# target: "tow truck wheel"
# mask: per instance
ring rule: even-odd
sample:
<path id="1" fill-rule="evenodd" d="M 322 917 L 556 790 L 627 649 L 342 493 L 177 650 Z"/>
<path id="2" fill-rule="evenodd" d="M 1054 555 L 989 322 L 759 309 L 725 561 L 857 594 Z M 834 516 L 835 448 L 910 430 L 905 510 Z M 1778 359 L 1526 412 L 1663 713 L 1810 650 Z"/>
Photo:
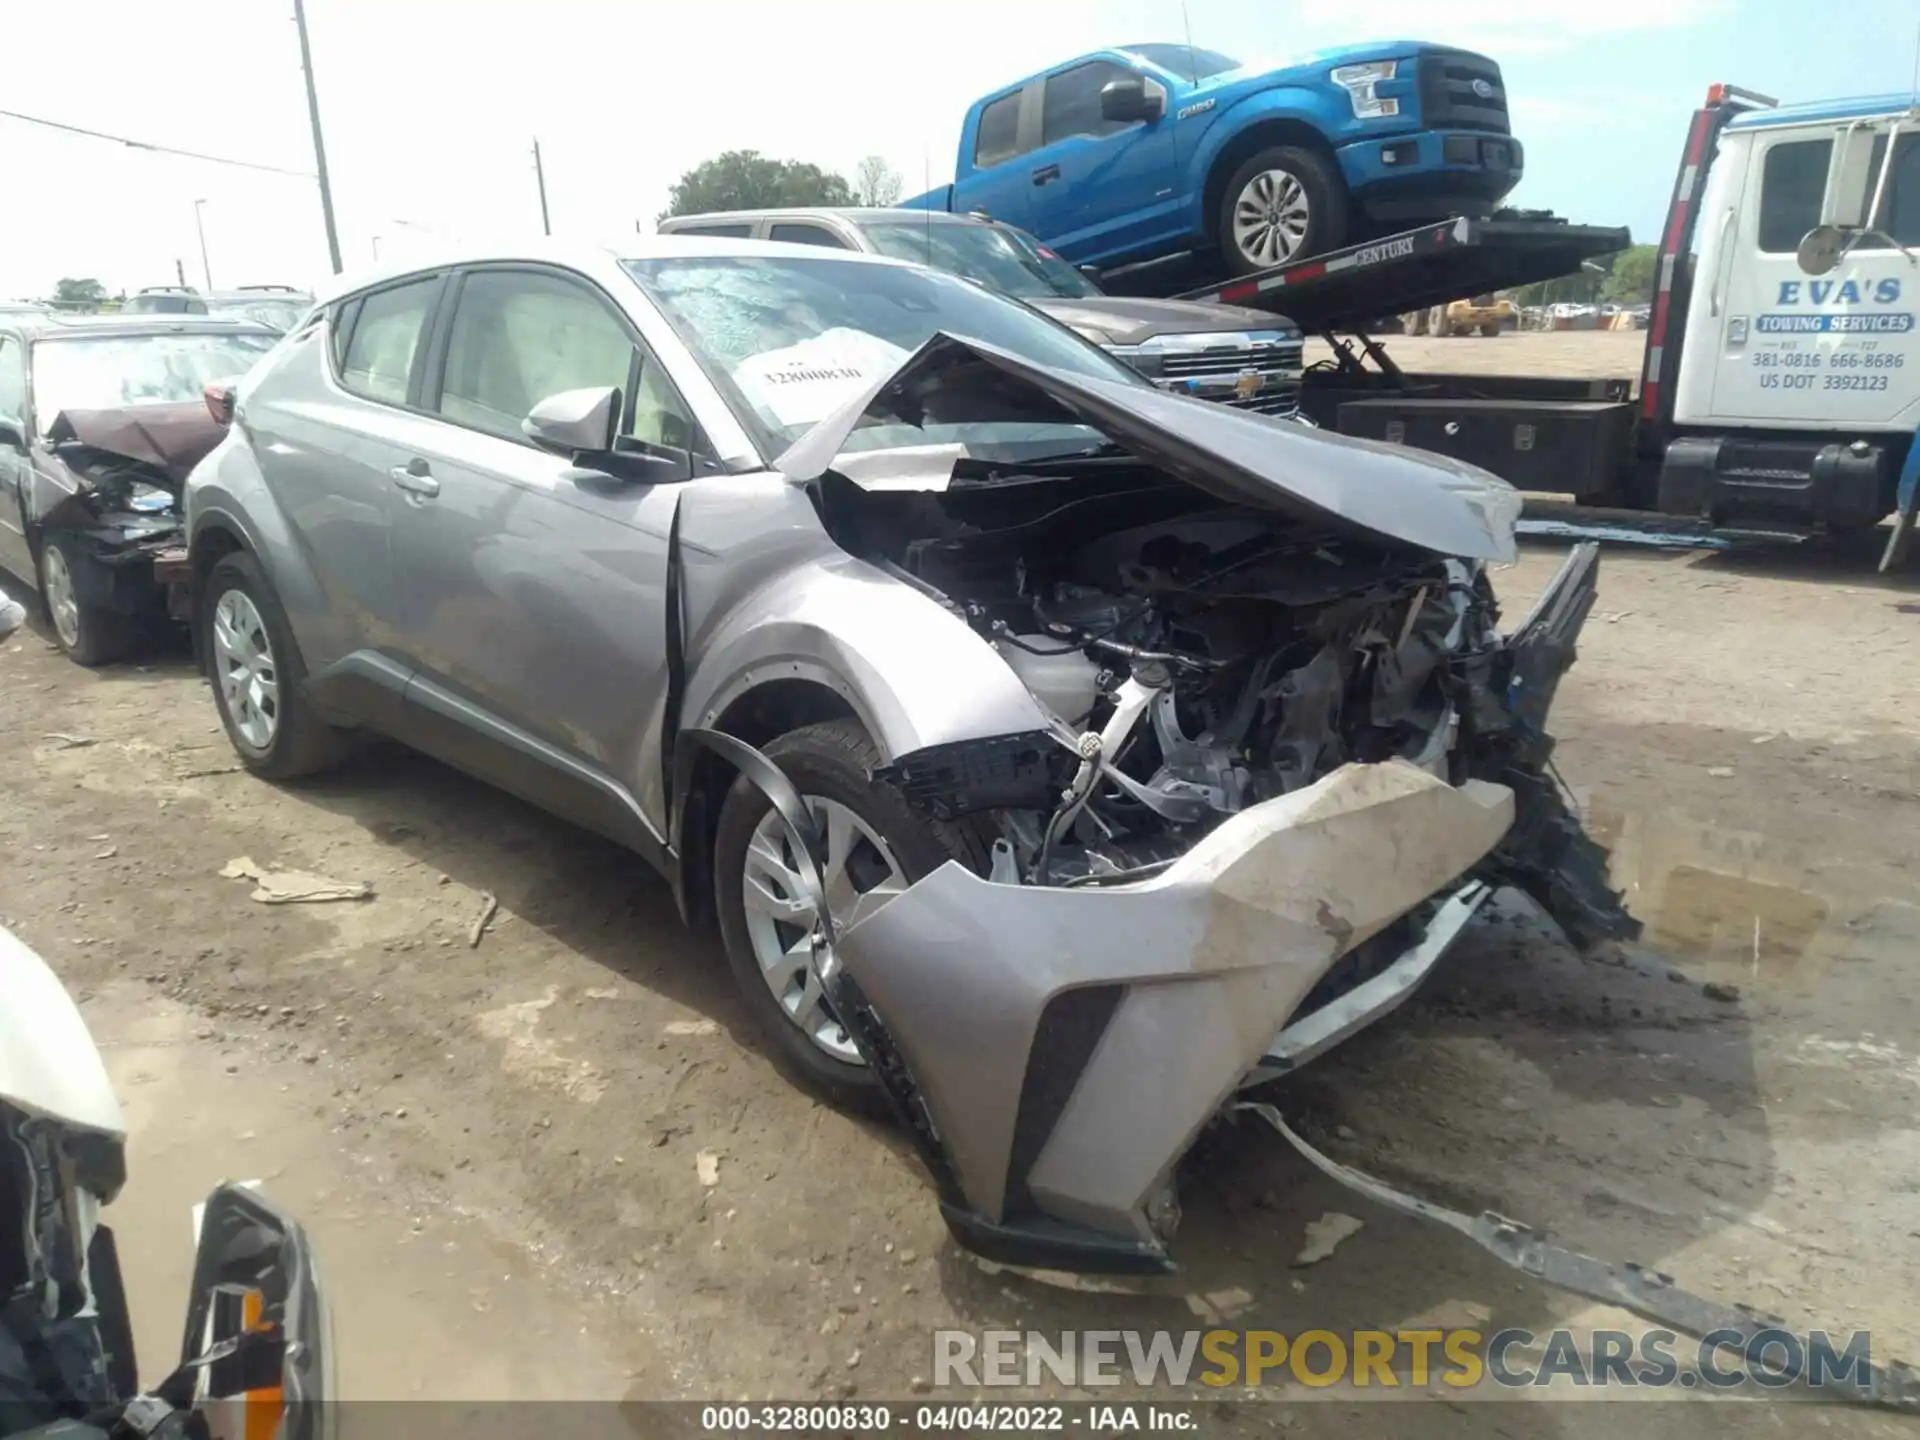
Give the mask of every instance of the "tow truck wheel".
<path id="1" fill-rule="evenodd" d="M 1314 151 L 1296 146 L 1280 146 L 1258 152 L 1237 169 L 1226 185 L 1217 229 L 1224 264 L 1235 275 L 1243 275 L 1310 256 L 1337 246 L 1345 239 L 1348 223 L 1347 196 L 1343 180 L 1331 162 Z"/>
<path id="2" fill-rule="evenodd" d="M 132 647 L 135 632 L 132 617 L 94 604 L 84 598 L 74 576 L 77 568 L 86 562 L 70 536 L 55 534 L 45 538 L 38 557 L 40 590 L 58 645 L 73 661 L 90 669 L 122 659 Z"/>

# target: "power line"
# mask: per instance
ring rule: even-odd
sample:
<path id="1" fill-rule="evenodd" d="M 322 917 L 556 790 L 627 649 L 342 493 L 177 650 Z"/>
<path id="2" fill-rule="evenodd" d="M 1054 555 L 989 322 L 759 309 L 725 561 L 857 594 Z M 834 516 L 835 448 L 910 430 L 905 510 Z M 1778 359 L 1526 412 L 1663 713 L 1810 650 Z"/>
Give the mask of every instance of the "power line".
<path id="1" fill-rule="evenodd" d="M 194 159 L 209 163 L 306 179 L 315 179 L 313 173 L 211 155 L 190 150 L 137 140 L 7 110 L 0 110 L 0 118 L 6 118 L 142 150 Z"/>

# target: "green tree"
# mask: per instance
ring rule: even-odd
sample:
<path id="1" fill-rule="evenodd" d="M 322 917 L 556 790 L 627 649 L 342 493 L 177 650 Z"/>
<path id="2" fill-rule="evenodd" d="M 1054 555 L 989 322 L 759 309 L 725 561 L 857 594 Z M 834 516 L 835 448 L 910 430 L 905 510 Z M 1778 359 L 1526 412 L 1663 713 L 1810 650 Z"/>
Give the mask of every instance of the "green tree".
<path id="1" fill-rule="evenodd" d="M 656 223 L 667 218 L 726 210 L 810 206 L 846 206 L 853 203 L 853 192 L 846 178 L 809 163 L 774 159 L 753 150 L 734 150 L 717 155 L 684 173 L 670 189 L 668 207 L 656 216 Z"/>
<path id="2" fill-rule="evenodd" d="M 1615 303 L 1628 306 L 1646 303 L 1651 299 L 1657 262 L 1657 246 L 1650 244 L 1639 244 L 1613 256 L 1611 270 L 1603 289 L 1606 298 Z"/>
<path id="3" fill-rule="evenodd" d="M 106 297 L 105 287 L 99 280 L 91 278 L 61 278 L 56 284 L 53 301 L 57 305 L 74 308 L 95 307 Z"/>

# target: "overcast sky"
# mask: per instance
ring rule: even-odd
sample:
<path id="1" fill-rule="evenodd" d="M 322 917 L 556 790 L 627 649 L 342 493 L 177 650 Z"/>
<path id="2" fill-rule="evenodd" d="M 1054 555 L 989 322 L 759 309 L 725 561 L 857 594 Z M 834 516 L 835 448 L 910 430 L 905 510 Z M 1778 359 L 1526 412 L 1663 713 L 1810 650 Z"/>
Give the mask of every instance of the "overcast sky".
<path id="1" fill-rule="evenodd" d="M 649 227 L 673 180 L 705 156 L 746 147 L 850 172 L 864 154 L 884 154 L 913 192 L 950 179 L 959 123 L 967 103 L 983 91 L 1099 45 L 1184 38 L 1180 0 L 983 0 L 920 6 L 889 0 L 307 0 L 326 140 L 347 269 L 399 255 L 423 229 L 469 238 L 538 228 L 531 141 L 541 138 L 554 229 L 600 240 Z M 1186 0 L 1192 42 L 1244 57 L 1280 58 L 1328 45 L 1397 37 L 1460 44 L 1492 54 L 1506 71 L 1516 132 L 1527 146 L 1527 177 L 1514 199 L 1591 223 L 1629 223 L 1637 240 L 1656 237 L 1687 117 L 1711 81 L 1725 79 L 1795 100 L 1911 88 L 1920 0 Z M 53 5 L 16 0 L 7 9 L 4 108 L 147 141 L 305 171 L 313 164 L 290 0 L 65 0 Z M 0 167 L 13 191 L 0 256 L 0 296 L 46 295 L 60 276 L 97 277 L 112 290 L 203 278 L 193 201 L 200 198 L 215 285 L 322 282 L 329 268 L 314 182 L 156 155 L 0 118 Z"/>

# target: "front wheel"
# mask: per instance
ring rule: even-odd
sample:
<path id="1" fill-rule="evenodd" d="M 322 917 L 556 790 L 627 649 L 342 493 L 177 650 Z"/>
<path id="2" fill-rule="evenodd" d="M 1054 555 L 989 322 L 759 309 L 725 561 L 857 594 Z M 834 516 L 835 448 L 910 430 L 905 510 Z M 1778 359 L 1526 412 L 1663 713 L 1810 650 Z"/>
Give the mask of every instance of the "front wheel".
<path id="1" fill-rule="evenodd" d="M 238 551 L 217 561 L 203 588 L 198 627 L 216 705 L 233 748 L 247 769 L 268 779 L 285 780 L 317 772 L 332 764 L 346 751 L 346 736 L 325 722 L 305 694 L 305 669 L 277 594 L 253 555 Z"/>
<path id="2" fill-rule="evenodd" d="M 1348 227 L 1348 198 L 1344 182 L 1333 162 L 1313 150 L 1294 146 L 1280 146 L 1261 151 L 1239 167 L 1226 185 L 1218 227 L 1220 247 L 1227 268 L 1237 276 L 1306 258 L 1343 244 Z"/>
<path id="3" fill-rule="evenodd" d="M 90 669 L 122 659 L 132 650 L 136 633 L 132 616 L 88 602 L 76 580 L 76 571 L 86 562 L 77 540 L 66 534 L 54 533 L 44 539 L 38 559 L 41 594 L 58 644 L 73 661 Z"/>
<path id="4" fill-rule="evenodd" d="M 714 855 L 715 899 L 727 960 L 747 1009 L 772 1046 L 774 1059 L 792 1079 L 838 1107 L 883 1114 L 886 1097 L 823 993 L 812 962 L 817 915 L 803 897 L 796 857 L 784 825 L 764 794 L 743 776 L 731 787 L 716 824 Z M 896 791 L 869 778 L 883 760 L 861 725 L 845 720 L 811 725 L 783 735 L 763 748 L 805 799 L 825 842 L 827 897 L 837 924 L 844 930 L 950 859 L 978 867 L 963 831 L 915 816 Z"/>

